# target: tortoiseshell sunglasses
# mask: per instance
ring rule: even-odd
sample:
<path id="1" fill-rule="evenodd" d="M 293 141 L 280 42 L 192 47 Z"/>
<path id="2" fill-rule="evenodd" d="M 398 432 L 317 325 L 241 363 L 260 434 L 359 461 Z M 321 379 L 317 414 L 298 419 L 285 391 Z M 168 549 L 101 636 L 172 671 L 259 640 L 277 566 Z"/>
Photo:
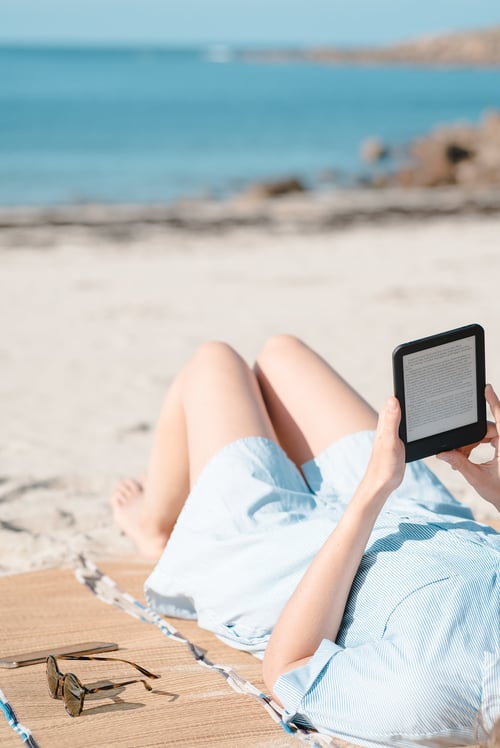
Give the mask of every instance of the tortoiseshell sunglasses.
<path id="1" fill-rule="evenodd" d="M 67 712 L 71 717 L 78 717 L 82 711 L 86 695 L 116 688 L 134 683 L 141 682 L 148 691 L 152 690 L 151 685 L 142 679 L 136 679 L 106 684 L 98 687 L 88 687 L 82 684 L 74 673 L 63 673 L 59 671 L 55 655 L 48 655 L 46 663 L 48 688 L 50 696 L 55 699 L 62 698 Z M 131 665 L 148 678 L 157 679 L 161 676 L 152 673 L 136 663 L 124 659 L 107 657 L 59 655 L 59 659 L 72 660 L 94 660 L 123 662 Z"/>

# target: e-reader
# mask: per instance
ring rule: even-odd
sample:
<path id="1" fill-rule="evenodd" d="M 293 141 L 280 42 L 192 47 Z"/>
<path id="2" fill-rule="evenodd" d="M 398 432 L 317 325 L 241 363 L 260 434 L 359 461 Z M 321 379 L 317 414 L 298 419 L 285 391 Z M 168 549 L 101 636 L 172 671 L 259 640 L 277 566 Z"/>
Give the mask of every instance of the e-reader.
<path id="1" fill-rule="evenodd" d="M 419 459 L 480 441 L 486 434 L 485 368 L 484 329 L 478 324 L 472 324 L 399 345 L 393 352 L 394 393 L 401 405 L 400 437 L 405 446 L 407 462 Z"/>

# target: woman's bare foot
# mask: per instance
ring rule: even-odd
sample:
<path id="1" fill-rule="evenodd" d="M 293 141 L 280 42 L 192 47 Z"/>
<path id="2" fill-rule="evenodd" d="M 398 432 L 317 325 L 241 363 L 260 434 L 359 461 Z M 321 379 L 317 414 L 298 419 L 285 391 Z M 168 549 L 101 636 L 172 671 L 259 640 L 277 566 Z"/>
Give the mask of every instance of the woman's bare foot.
<path id="1" fill-rule="evenodd" d="M 115 522 L 126 535 L 132 539 L 140 552 L 146 557 L 155 560 L 159 558 L 168 540 L 169 533 L 153 525 L 144 514 L 144 483 L 135 479 L 125 479 L 118 483 L 111 498 L 111 502 Z"/>

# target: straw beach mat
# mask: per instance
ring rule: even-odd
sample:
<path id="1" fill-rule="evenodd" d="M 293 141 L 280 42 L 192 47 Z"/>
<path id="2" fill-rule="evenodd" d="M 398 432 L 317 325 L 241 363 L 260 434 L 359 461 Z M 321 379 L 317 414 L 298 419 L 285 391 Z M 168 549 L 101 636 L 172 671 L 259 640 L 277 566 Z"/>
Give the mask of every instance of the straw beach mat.
<path id="1" fill-rule="evenodd" d="M 163 632 L 159 627 L 128 615 L 115 605 L 112 592 L 107 604 L 76 578 L 74 569 L 52 569 L 0 578 L 0 657 L 88 641 L 117 642 L 120 650 L 108 654 L 131 660 L 160 675 L 161 680 L 151 681 L 153 692 L 147 692 L 140 683 L 86 697 L 83 714 L 75 719 L 68 716 L 61 701 L 51 699 L 48 693 L 44 664 L 12 669 L 0 668 L 0 748 L 16 748 L 22 745 L 22 738 L 8 723 L 12 707 L 20 724 L 32 732 L 33 744 L 28 737 L 28 744 L 42 748 L 105 748 L 109 747 L 142 748 L 157 746 L 218 746 L 230 748 L 274 748 L 304 745 L 349 745 L 318 734 L 300 735 L 287 734 L 264 707 L 258 696 L 265 688 L 261 676 L 261 663 L 249 654 L 230 648 L 192 621 L 156 617 L 174 632 L 178 627 L 187 643 Z M 137 556 L 99 564 L 104 573 L 129 595 L 129 602 L 144 601 L 142 586 L 152 566 Z M 124 663 L 59 661 L 60 670 L 74 672 L 84 684 L 133 679 L 137 672 Z M 231 688 L 231 678 L 240 688 L 241 694 Z M 219 670 L 209 667 L 210 662 L 225 666 Z"/>
<path id="2" fill-rule="evenodd" d="M 87 641 L 117 642 L 120 651 L 108 654 L 131 660 L 160 675 L 161 680 L 151 681 L 153 692 L 147 692 L 140 683 L 86 697 L 82 715 L 74 719 L 67 715 L 62 702 L 49 698 L 44 664 L 12 669 L 0 669 L 0 687 L 21 724 L 29 728 L 39 748 L 66 748 L 121 746 L 136 748 L 151 746 L 225 746 L 233 748 L 264 748 L 306 745 L 327 745 L 321 740 L 317 743 L 312 734 L 305 744 L 300 737 L 287 733 L 266 711 L 258 698 L 233 690 L 225 677 L 196 660 L 188 645 L 163 634 L 158 628 L 126 614 L 112 605 L 107 605 L 76 579 L 74 569 L 52 569 L 0 578 L 0 657 Z M 261 676 L 261 663 L 251 655 L 230 648 L 191 621 L 170 619 L 171 623 L 211 661 L 228 667 L 259 690 L 264 688 Z M 62 672 L 74 672 L 84 684 L 141 677 L 130 666 L 120 663 L 59 660 Z M 100 568 L 124 590 L 143 602 L 142 585 L 152 566 L 135 556 L 100 564 Z M 22 745 L 22 739 L 0 714 L 0 747 L 8 748 Z"/>

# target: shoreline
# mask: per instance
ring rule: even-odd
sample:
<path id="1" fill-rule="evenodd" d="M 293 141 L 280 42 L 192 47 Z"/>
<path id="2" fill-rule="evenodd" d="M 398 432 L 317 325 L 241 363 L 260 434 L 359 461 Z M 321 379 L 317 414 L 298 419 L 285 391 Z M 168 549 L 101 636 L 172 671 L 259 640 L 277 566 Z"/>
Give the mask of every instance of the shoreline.
<path id="1" fill-rule="evenodd" d="M 263 228 L 269 231 L 322 232 L 345 228 L 353 225 L 374 224 L 381 225 L 455 216 L 492 216 L 500 214 L 500 187 L 479 187 L 471 188 L 452 186 L 429 188 L 388 188 L 341 189 L 329 191 L 309 191 L 275 197 L 263 197 L 241 194 L 222 200 L 196 199 L 154 204 L 116 204 L 106 203 L 45 206 L 24 206 L 0 207 L 0 248 L 16 247 L 26 243 L 37 245 L 50 243 L 51 236 L 55 243 L 73 229 L 83 231 L 87 237 L 97 236 L 119 242 L 133 241 L 166 230 L 219 233 L 237 229 Z M 45 241 L 40 241 L 45 234 Z"/>

